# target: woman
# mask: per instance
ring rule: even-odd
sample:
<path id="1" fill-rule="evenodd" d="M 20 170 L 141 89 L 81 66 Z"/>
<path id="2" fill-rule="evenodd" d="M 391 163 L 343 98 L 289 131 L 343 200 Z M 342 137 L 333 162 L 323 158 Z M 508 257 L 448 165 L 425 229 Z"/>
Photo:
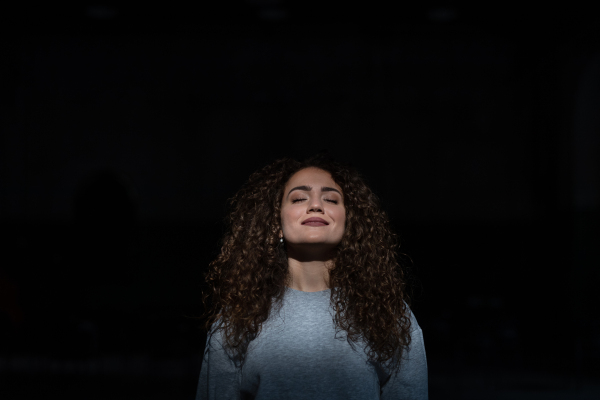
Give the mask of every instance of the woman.
<path id="1" fill-rule="evenodd" d="M 211 263 L 207 278 L 211 301 L 207 326 L 209 333 L 200 375 L 197 399 L 427 399 L 427 370 L 422 333 L 407 304 L 404 277 L 395 257 L 396 243 L 385 214 L 380 209 L 376 197 L 355 171 L 319 156 L 302 162 L 286 159 L 277 161 L 252 175 L 246 185 L 233 197 L 228 229 L 219 257 Z"/>

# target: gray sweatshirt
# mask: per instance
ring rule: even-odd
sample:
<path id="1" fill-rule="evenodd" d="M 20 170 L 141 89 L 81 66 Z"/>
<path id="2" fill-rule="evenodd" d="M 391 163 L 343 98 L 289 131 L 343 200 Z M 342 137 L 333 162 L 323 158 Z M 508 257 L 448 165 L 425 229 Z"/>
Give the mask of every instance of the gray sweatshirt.
<path id="1" fill-rule="evenodd" d="M 330 300 L 330 290 L 315 292 L 304 292 L 287 288 L 280 309 L 273 309 L 257 338 L 250 342 L 244 364 L 241 368 L 235 358 L 228 356 L 222 345 L 223 340 L 220 331 L 208 337 L 202 365 L 196 400 L 229 399 L 345 399 L 415 399 L 422 400 L 428 398 L 427 366 L 422 331 L 412 313 L 412 340 L 408 352 L 404 353 L 399 373 L 391 375 L 380 365 L 367 359 L 364 343 L 350 344 L 346 339 L 346 331 L 336 332 Z"/>

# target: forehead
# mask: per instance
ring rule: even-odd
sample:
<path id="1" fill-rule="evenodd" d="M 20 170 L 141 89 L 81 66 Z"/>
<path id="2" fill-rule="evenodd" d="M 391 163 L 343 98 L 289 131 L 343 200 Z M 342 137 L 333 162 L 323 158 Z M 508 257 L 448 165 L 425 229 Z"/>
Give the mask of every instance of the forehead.
<path id="1" fill-rule="evenodd" d="M 302 185 L 314 187 L 320 187 L 324 186 L 336 188 L 341 192 L 341 188 L 333 179 L 330 173 L 321 169 L 314 167 L 308 167 L 297 172 L 289 179 L 286 185 L 286 189 L 297 186 L 302 186 Z"/>

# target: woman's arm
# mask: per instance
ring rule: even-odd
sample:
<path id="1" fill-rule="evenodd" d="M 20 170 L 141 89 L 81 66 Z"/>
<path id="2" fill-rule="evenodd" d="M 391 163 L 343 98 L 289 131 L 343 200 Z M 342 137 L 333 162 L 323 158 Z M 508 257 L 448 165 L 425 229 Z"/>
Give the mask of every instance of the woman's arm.
<path id="1" fill-rule="evenodd" d="M 428 383 L 427 364 L 425 351 L 422 330 L 413 318 L 413 326 L 417 328 L 411 332 L 411 343 L 406 354 L 403 354 L 399 372 L 391 376 L 382 389 L 381 400 L 397 400 L 401 399 L 420 400 L 428 400 Z"/>
<path id="2" fill-rule="evenodd" d="M 219 332 L 210 334 L 209 332 L 200 373 L 200 375 L 196 397 L 196 400 L 224 400 L 239 399 L 240 370 L 226 352 L 222 345 L 222 337 Z"/>

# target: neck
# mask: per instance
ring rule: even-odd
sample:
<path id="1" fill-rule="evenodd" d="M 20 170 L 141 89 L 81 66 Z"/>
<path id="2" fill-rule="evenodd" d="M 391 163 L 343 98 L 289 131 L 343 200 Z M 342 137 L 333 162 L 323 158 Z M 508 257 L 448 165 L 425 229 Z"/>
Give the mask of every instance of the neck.
<path id="1" fill-rule="evenodd" d="M 288 265 L 290 276 L 290 282 L 289 286 L 293 289 L 308 292 L 313 292 L 322 291 L 328 289 L 328 270 L 326 262 L 315 261 L 303 262 L 293 259 L 288 258 Z"/>
<path id="2" fill-rule="evenodd" d="M 293 289 L 308 292 L 315 292 L 325 290 L 329 288 L 329 269 L 332 265 L 331 254 L 314 254 L 310 256 L 304 252 L 296 252 L 288 246 L 288 267 L 290 275 L 290 282 L 289 287 Z"/>

